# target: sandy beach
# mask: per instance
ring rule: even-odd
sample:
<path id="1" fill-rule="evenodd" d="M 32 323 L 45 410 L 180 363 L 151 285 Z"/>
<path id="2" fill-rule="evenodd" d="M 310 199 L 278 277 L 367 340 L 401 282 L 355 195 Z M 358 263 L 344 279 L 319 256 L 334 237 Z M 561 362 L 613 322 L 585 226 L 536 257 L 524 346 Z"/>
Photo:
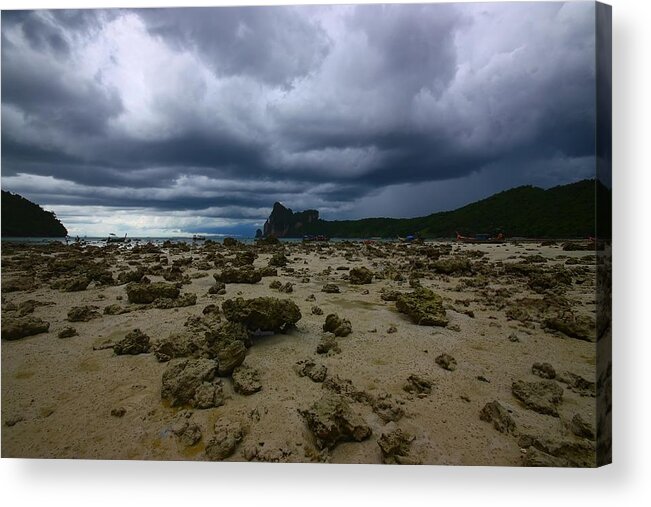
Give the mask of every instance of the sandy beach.
<path id="1" fill-rule="evenodd" d="M 264 246 L 206 243 L 134 247 L 21 246 L 2 243 L 2 457 L 117 459 L 485 465 L 594 466 L 596 413 L 595 390 L 595 252 L 563 250 L 562 242 L 486 244 L 426 243 L 291 243 Z M 264 296 L 288 301 L 276 330 L 254 329 L 247 301 Z M 176 287 L 181 293 L 147 303 L 132 302 L 137 287 Z M 220 283 L 230 272 L 261 275 L 256 283 Z M 20 337 L 36 318 L 48 324 L 47 331 Z M 242 340 L 224 336 L 231 324 L 247 328 Z M 322 329 L 330 313 L 340 317 L 329 333 Z M 190 389 L 176 386 L 182 367 Z M 192 371 L 201 369 L 199 384 L 192 384 Z M 323 292 L 327 284 L 337 285 L 338 292 Z M 70 326 L 71 337 L 59 338 L 61 331 Z"/>

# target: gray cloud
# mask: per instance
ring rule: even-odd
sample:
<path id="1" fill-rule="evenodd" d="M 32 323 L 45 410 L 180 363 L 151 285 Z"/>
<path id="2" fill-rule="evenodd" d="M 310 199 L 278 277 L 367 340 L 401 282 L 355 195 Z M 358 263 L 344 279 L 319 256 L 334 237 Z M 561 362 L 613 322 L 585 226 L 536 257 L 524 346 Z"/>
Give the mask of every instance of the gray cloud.
<path id="1" fill-rule="evenodd" d="M 77 225 L 82 208 L 129 209 L 165 219 L 168 230 L 174 222 L 174 212 L 195 212 L 196 223 L 180 218 L 177 227 L 208 229 L 213 218 L 252 224 L 263 219 L 272 203 L 279 199 L 296 209 L 316 207 L 326 216 L 349 218 L 388 208 L 401 215 L 418 215 L 453 207 L 517 183 L 558 184 L 588 176 L 595 147 L 594 5 L 589 3 L 468 4 L 44 11 L 2 12 L 2 186 L 69 214 Z M 404 206 L 387 201 L 405 201 L 407 195 L 419 196 Z M 481 185 L 482 192 L 468 191 L 468 185 Z"/>

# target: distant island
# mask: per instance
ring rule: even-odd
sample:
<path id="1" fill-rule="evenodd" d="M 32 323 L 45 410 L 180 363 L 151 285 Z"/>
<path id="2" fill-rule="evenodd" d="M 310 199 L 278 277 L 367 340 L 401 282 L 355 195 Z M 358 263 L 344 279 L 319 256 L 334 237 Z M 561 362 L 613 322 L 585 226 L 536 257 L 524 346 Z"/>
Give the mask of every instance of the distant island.
<path id="1" fill-rule="evenodd" d="M 53 212 L 47 211 L 42 208 L 38 205 L 19 195 L 2 190 L 1 195 L 1 210 L 2 214 L 1 225 L 1 237 L 65 237 L 67 234 L 67 230 L 63 224 L 58 220 Z"/>
<path id="2" fill-rule="evenodd" d="M 327 221 L 319 218 L 318 210 L 295 212 L 276 202 L 262 232 L 264 237 L 294 238 L 310 235 L 323 235 L 340 238 L 368 238 L 372 237 L 391 238 L 413 234 L 425 238 L 439 238 L 454 237 L 457 233 L 468 234 L 501 232 L 510 237 L 561 238 L 584 238 L 596 235 L 596 196 L 603 207 L 598 210 L 599 216 L 609 217 L 611 208 L 611 191 L 592 178 L 566 185 L 545 189 L 532 186 L 522 186 L 504 191 L 487 198 L 451 211 L 441 212 L 422 217 L 402 219 L 390 218 L 368 218 L 356 220 Z M 601 237 L 609 237 L 611 233 L 610 229 L 601 231 Z"/>

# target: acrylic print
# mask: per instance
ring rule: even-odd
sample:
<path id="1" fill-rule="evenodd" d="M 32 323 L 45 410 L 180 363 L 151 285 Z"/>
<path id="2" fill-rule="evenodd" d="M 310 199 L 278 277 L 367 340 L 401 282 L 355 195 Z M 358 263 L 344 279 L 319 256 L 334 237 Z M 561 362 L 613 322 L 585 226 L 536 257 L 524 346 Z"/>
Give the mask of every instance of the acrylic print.
<path id="1" fill-rule="evenodd" d="M 592 467 L 610 462 L 611 375 L 610 348 L 610 7 L 593 2 L 533 3 L 354 5 L 23 11 L 2 11 L 2 457 L 39 458 Z"/>

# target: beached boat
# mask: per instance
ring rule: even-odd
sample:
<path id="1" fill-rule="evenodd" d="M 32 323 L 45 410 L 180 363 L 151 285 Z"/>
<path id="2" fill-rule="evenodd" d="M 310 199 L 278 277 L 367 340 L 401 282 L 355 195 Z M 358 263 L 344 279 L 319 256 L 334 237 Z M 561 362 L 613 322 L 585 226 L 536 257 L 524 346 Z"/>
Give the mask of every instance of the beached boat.
<path id="1" fill-rule="evenodd" d="M 124 237 L 119 237 L 114 234 L 115 233 L 110 233 L 106 240 L 107 243 L 125 243 L 130 242 L 130 239 L 127 239 L 127 234 L 125 233 Z"/>
<path id="2" fill-rule="evenodd" d="M 303 242 L 325 242 L 329 241 L 330 238 L 324 235 L 306 235 L 304 236 L 303 237 Z"/>
<path id="3" fill-rule="evenodd" d="M 503 233 L 499 233 L 495 236 L 488 234 L 476 234 L 473 236 L 464 236 L 457 232 L 456 235 L 456 241 L 464 243 L 482 243 L 491 244 L 504 243 L 506 239 Z"/>

